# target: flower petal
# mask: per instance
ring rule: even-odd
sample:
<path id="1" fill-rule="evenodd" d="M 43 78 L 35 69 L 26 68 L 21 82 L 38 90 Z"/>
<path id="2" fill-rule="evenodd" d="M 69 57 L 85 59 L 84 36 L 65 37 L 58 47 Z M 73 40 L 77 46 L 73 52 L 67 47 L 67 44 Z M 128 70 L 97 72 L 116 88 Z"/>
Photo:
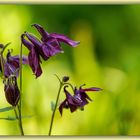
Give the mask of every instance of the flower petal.
<path id="1" fill-rule="evenodd" d="M 80 105 L 81 107 L 85 105 L 88 104 L 88 100 L 92 101 L 92 100 L 85 92 L 81 87 L 78 89 L 75 87 L 75 90 L 74 90 L 74 97 L 78 99 L 78 98 L 82 100 L 82 101 Z M 88 99 L 88 100 L 87 99 Z"/>
<path id="2" fill-rule="evenodd" d="M 43 27 L 38 24 L 33 24 L 32 26 L 36 28 L 42 37 L 41 40 L 43 41 L 47 40 L 47 39 L 49 35 L 49 33 L 44 30 Z"/>
<path id="3" fill-rule="evenodd" d="M 59 53 L 62 53 L 63 51 L 60 46 L 56 39 L 50 39 L 48 42 L 43 44 L 42 47 L 43 52 L 45 56 L 49 58 L 50 57 L 55 55 Z"/>
<path id="4" fill-rule="evenodd" d="M 78 101 L 80 100 L 78 100 L 67 91 L 66 88 L 67 86 L 64 87 L 64 93 L 65 91 L 66 98 L 68 102 L 68 105 L 70 108 L 75 108 L 72 106 L 76 106 L 77 109 L 78 105 L 79 107 L 81 102 Z M 72 109 L 72 110 L 73 110 L 74 109 Z"/>
<path id="5" fill-rule="evenodd" d="M 78 106 L 70 104 L 69 103 L 70 110 L 72 113 L 77 110 Z"/>
<path id="6" fill-rule="evenodd" d="M 7 79 L 10 75 L 15 74 L 16 74 L 17 77 L 18 75 L 16 72 L 16 68 L 7 63 L 5 63 L 4 66 L 4 74 Z"/>
<path id="7" fill-rule="evenodd" d="M 33 49 L 31 48 L 35 46 L 24 38 L 25 34 L 22 34 L 21 36 L 21 40 L 25 47 L 26 46 L 29 50 Z"/>
<path id="8" fill-rule="evenodd" d="M 19 67 L 20 63 L 20 58 L 17 54 L 16 56 L 8 56 L 7 58 L 7 62 L 15 66 L 15 67 Z M 28 64 L 28 58 L 25 56 L 23 56 L 22 59 L 22 64 Z"/>
<path id="9" fill-rule="evenodd" d="M 81 92 L 81 91 L 75 88 L 75 90 L 74 90 L 74 96 L 73 96 L 75 100 L 77 100 L 77 102 L 79 102 L 79 107 L 82 107 L 85 106 L 86 104 L 88 104 L 88 100 L 92 101 L 89 97 L 85 92 Z M 87 99 L 89 99 L 87 100 Z"/>
<path id="10" fill-rule="evenodd" d="M 41 56 L 44 60 L 48 60 L 49 58 L 49 56 L 44 53 L 47 53 L 43 50 L 47 49 L 49 48 L 45 45 L 43 44 L 45 43 L 42 43 L 34 36 L 26 32 L 26 37 L 31 41 L 34 46 L 34 48 L 35 48 L 37 53 L 40 55 L 41 55 Z M 44 48 L 45 48 L 46 49 L 44 49 Z M 49 50 L 48 49 L 48 51 L 49 51 Z"/>
<path id="11" fill-rule="evenodd" d="M 60 43 L 54 38 L 50 37 L 48 41 L 47 40 L 47 45 L 48 45 L 54 48 L 55 54 L 57 53 L 55 52 L 59 53 L 63 53 L 64 52 L 62 48 L 61 47 Z"/>
<path id="12" fill-rule="evenodd" d="M 80 94 L 83 101 L 85 101 L 85 102 L 87 105 L 88 101 L 86 99 L 88 99 L 89 100 L 92 101 L 92 99 L 85 92 L 80 92 Z M 85 100 L 84 99 L 85 99 Z M 86 101 L 85 100 L 86 100 Z"/>
<path id="13" fill-rule="evenodd" d="M 29 53 L 28 57 L 29 61 L 29 64 L 32 70 L 36 76 L 36 78 L 40 76 L 42 74 L 42 70 L 40 64 L 40 60 L 39 56 L 36 52 L 34 48 L 33 47 Z"/>
<path id="14" fill-rule="evenodd" d="M 85 91 L 98 91 L 103 90 L 101 88 L 93 87 L 89 88 L 82 89 L 82 88 L 79 90 L 84 92 Z"/>
<path id="15" fill-rule="evenodd" d="M 63 109 L 64 108 L 67 101 L 66 99 L 60 104 L 59 109 L 61 115 L 62 117 Z"/>
<path id="16" fill-rule="evenodd" d="M 25 34 L 26 36 L 31 42 L 34 46 L 41 47 L 42 45 L 42 44 L 39 40 L 38 38 L 33 35 L 28 33 L 27 31 Z"/>
<path id="17" fill-rule="evenodd" d="M 78 45 L 80 42 L 78 41 L 74 41 L 70 39 L 66 36 L 62 34 L 52 33 L 51 32 L 50 36 L 56 38 L 59 42 L 63 42 L 69 45 L 74 47 Z"/>
<path id="18" fill-rule="evenodd" d="M 15 74 L 17 78 L 18 76 L 20 64 L 20 57 L 18 55 L 14 56 L 11 56 L 11 52 L 9 51 L 8 50 L 7 56 L 7 60 L 6 60 L 4 68 L 5 68 L 5 76 L 7 77 L 13 74 L 14 76 Z M 23 56 L 22 61 L 23 64 L 28 64 L 28 58 L 25 56 Z"/>

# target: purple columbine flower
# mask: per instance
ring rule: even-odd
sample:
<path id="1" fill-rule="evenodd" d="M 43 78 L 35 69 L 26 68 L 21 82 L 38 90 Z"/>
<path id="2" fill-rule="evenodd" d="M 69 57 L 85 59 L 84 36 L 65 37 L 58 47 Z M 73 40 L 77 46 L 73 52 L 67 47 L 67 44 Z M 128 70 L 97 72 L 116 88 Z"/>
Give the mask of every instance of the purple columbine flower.
<path id="1" fill-rule="evenodd" d="M 49 34 L 48 32 L 43 29 L 43 27 L 37 24 L 33 24 L 32 26 L 36 28 L 40 34 L 41 36 L 41 41 L 45 43 L 46 43 L 50 40 L 53 40 L 51 41 L 61 43 L 62 42 L 67 44 L 73 47 L 77 46 L 80 42 L 78 41 L 74 41 L 69 38 L 66 36 L 62 34 L 54 33 Z"/>
<path id="2" fill-rule="evenodd" d="M 61 116 L 63 112 L 64 107 L 65 108 L 70 108 L 70 111 L 73 112 L 77 110 L 79 107 L 82 111 L 83 110 L 85 105 L 89 103 L 89 101 L 92 101 L 90 97 L 86 94 L 86 91 L 99 91 L 102 89 L 94 87 L 90 88 L 82 89 L 82 87 L 81 85 L 79 89 L 75 88 L 73 97 L 66 89 L 67 85 L 66 87 L 65 85 L 64 90 L 66 97 L 66 99 L 60 104 L 59 109 Z"/>
<path id="3" fill-rule="evenodd" d="M 7 102 L 13 106 L 16 106 L 18 103 L 20 96 L 20 92 L 17 84 L 17 80 L 16 76 L 12 76 L 14 77 L 8 77 L 7 81 L 4 82 L 4 87 L 5 95 Z"/>
<path id="4" fill-rule="evenodd" d="M 11 56 L 11 52 L 9 50 L 7 54 L 6 60 L 2 60 L 5 62 L 3 62 L 4 66 L 4 74 L 6 78 L 10 76 L 11 75 L 16 75 L 18 78 L 20 63 L 20 57 L 18 55 L 14 56 Z M 28 58 L 24 56 L 22 58 L 22 63 L 24 64 L 28 64 Z M 0 64 L 0 71 L 2 71 L 2 68 Z"/>
<path id="5" fill-rule="evenodd" d="M 73 47 L 77 46 L 80 43 L 76 41 L 74 41 L 70 39 L 64 35 L 55 33 L 52 33 L 50 34 L 39 25 L 38 24 L 34 24 L 31 26 L 35 27 L 40 34 L 41 35 L 41 39 L 39 40 L 38 38 L 31 34 L 27 32 L 26 32 L 23 34 L 21 36 L 22 43 L 28 48 L 30 52 L 28 56 L 29 60 L 30 67 L 31 67 L 34 74 L 38 77 L 41 75 L 42 71 L 40 66 L 41 60 L 40 62 L 40 57 L 44 58 L 43 59 L 43 60 L 47 60 L 51 57 L 59 53 L 62 53 L 63 51 L 63 50 L 60 43 L 62 42 L 69 45 Z M 26 37 L 27 39 L 24 38 Z"/>
<path id="6" fill-rule="evenodd" d="M 36 78 L 40 76 L 42 74 L 42 70 L 40 64 L 41 62 L 39 54 L 37 51 L 37 50 L 34 44 L 31 43 L 24 38 L 25 34 L 22 34 L 21 39 L 23 44 L 28 48 L 30 52 L 29 51 L 28 58 L 29 64 L 33 72 L 36 76 Z"/>

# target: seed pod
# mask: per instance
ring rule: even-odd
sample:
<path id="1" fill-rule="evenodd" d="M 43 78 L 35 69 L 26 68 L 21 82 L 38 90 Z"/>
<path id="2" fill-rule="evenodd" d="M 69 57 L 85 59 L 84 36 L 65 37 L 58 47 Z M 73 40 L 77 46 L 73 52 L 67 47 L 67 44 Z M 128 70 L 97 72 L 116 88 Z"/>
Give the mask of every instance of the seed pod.
<path id="1" fill-rule="evenodd" d="M 5 94 L 5 95 L 7 102 L 13 106 L 16 106 L 18 103 L 20 95 L 20 93 L 17 83 L 16 79 L 17 81 L 16 77 L 11 77 L 13 78 L 8 78 L 7 82 L 6 83 L 4 88 Z"/>

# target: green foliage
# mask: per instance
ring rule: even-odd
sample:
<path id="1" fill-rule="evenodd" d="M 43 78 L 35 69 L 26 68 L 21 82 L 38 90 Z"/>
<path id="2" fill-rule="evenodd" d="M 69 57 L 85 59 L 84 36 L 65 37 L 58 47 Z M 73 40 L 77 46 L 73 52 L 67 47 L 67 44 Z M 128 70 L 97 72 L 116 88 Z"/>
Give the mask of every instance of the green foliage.
<path id="1" fill-rule="evenodd" d="M 11 106 L 9 107 L 0 108 L 0 112 L 4 112 L 15 109 Z"/>
<path id="2" fill-rule="evenodd" d="M 0 118 L 0 120 L 3 120 L 14 121 L 19 119 L 15 117 L 9 117 L 9 116 L 5 118 Z M 33 116 L 21 116 L 21 118 L 31 118 Z"/>
<path id="3" fill-rule="evenodd" d="M 54 111 L 55 105 L 55 104 L 52 100 L 51 102 L 51 110 Z"/>

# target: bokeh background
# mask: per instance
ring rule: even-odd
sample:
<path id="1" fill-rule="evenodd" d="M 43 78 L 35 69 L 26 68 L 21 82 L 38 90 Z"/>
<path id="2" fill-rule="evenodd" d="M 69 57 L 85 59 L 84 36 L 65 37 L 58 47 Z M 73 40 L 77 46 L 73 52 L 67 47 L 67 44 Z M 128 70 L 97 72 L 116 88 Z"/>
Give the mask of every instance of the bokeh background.
<path id="1" fill-rule="evenodd" d="M 38 36 L 37 32 L 30 25 L 34 23 L 37 23 L 43 26 L 49 32 L 57 32 L 69 36 L 71 39 L 81 41 L 80 45 L 74 49 L 64 44 L 62 46 L 65 52 L 64 54 L 58 54 L 47 61 L 42 63 L 43 73 L 37 80 L 28 66 L 23 66 L 23 115 L 33 115 L 32 118 L 23 119 L 23 126 L 26 135 L 48 135 L 49 126 L 51 117 L 51 102 L 55 101 L 59 85 L 58 79 L 53 75 L 56 74 L 60 77 L 67 75 L 70 77 L 70 82 L 77 86 L 85 83 L 87 88 L 92 86 L 104 88 L 102 92 L 90 92 L 88 94 L 94 101 L 86 106 L 84 111 L 77 110 L 77 111 L 71 114 L 69 110 L 64 110 L 63 116 L 61 118 L 59 111 L 57 110 L 52 132 L 53 135 L 140 135 L 140 105 L 139 101 L 140 97 L 140 15 L 140 5 L 4 5 L 0 4 L 0 43 L 7 44 L 5 43 L 12 42 L 8 49 L 13 49 L 13 55 L 19 53 L 20 45 L 20 35 L 25 31 L 32 32 Z M 16 121 L 12 121 L 0 120 L 0 135 L 19 135 L 19 129 Z M 5 99 L 2 81 L 0 82 L 0 109 L 9 105 Z M 14 115 L 13 111 L 0 112 L 0 118 Z M 59 103 L 66 97 L 62 91 Z M 26 56 L 28 51 L 25 47 L 23 51 Z"/>

